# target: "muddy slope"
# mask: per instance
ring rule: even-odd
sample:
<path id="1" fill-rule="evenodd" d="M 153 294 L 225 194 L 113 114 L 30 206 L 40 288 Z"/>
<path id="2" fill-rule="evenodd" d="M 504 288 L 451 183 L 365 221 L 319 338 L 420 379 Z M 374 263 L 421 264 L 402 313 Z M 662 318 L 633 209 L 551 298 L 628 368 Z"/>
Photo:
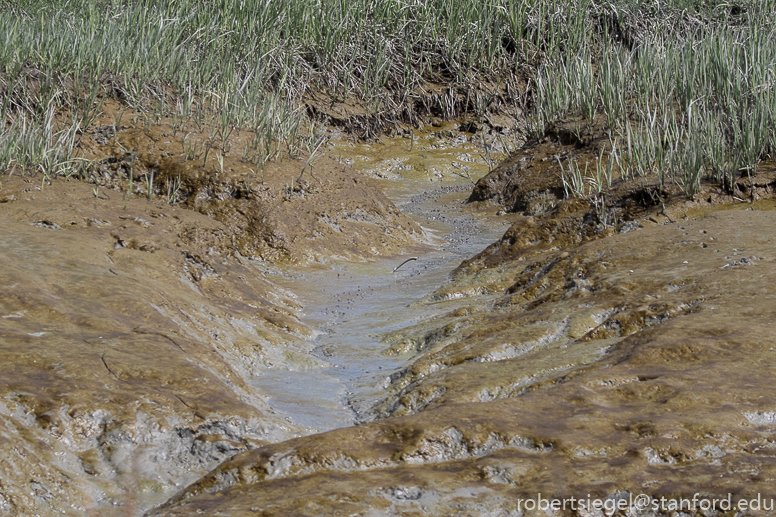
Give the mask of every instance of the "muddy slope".
<path id="1" fill-rule="evenodd" d="M 424 348 L 407 369 L 392 378 L 388 400 L 376 410 L 385 420 L 261 448 L 234 456 L 152 515 L 228 514 L 301 515 L 366 515 L 457 514 L 490 515 L 516 513 L 519 497 L 607 496 L 622 491 L 669 497 L 697 493 L 742 498 L 770 491 L 776 477 L 776 455 L 771 444 L 776 403 L 770 381 L 776 358 L 773 330 L 776 300 L 770 287 L 776 280 L 776 240 L 762 229 L 773 226 L 775 211 L 721 211 L 699 218 L 600 238 L 571 250 L 523 255 L 502 263 L 499 270 L 473 273 L 499 293 L 487 310 L 462 311 L 406 331 L 403 340 L 426 336 Z M 443 296 L 467 296 L 466 289 L 450 290 Z"/>
<path id="2" fill-rule="evenodd" d="M 384 399 L 373 406 L 363 425 L 275 444 L 234 456 L 150 515 L 190 515 L 221 512 L 230 515 L 353 515 L 521 515 L 521 498 L 554 497 L 687 497 L 697 493 L 736 500 L 767 494 L 776 477 L 776 453 L 771 446 L 776 400 L 770 388 L 770 366 L 776 365 L 776 342 L 772 335 L 776 301 L 769 286 L 776 280 L 776 242 L 767 230 L 776 222 L 773 163 L 764 164 L 758 176 L 740 181 L 732 194 L 709 184 L 693 202 L 674 191 L 655 191 L 653 185 L 619 183 L 601 196 L 565 200 L 553 153 L 574 152 L 578 143 L 566 143 L 557 135 L 532 143 L 478 183 L 473 198 L 493 179 L 492 191 L 505 197 L 482 195 L 481 199 L 527 214 L 482 253 L 463 262 L 448 283 L 416 303 L 450 308 L 447 314 L 383 335 L 386 355 L 406 354 L 407 366 L 386 377 Z M 737 202 L 738 194 L 757 201 Z"/>
<path id="3" fill-rule="evenodd" d="M 239 250 L 257 250 L 257 256 L 303 262 L 337 254 L 361 260 L 419 242 L 423 232 L 400 212 L 365 178 L 322 159 L 312 184 L 298 181 L 296 190 L 271 189 L 279 179 L 259 184 L 242 197 L 212 195 L 199 211 L 168 205 L 164 199 L 128 196 L 120 160 L 97 188 L 79 181 L 43 181 L 41 176 L 21 178 L 18 173 L 2 178 L 0 205 L 3 223 L 0 233 L 0 358 L 0 512 L 4 515 L 137 515 L 164 500 L 235 453 L 306 433 L 267 404 L 266 397 L 249 382 L 263 370 L 299 366 L 297 358 L 308 356 L 311 330 L 299 320 L 295 297 L 268 280 Z M 237 246 L 234 242 L 253 238 L 255 246 Z M 134 163 L 135 181 L 144 167 Z M 247 220 L 252 231 L 240 231 Z M 266 215 L 257 221 L 258 209 Z"/>
<path id="4" fill-rule="evenodd" d="M 115 192 L 112 198 L 124 199 L 130 191 L 137 196 L 152 195 L 204 214 L 224 224 L 230 236 L 221 251 L 230 253 L 234 250 L 246 256 L 277 262 L 308 263 L 338 256 L 352 260 L 365 260 L 380 255 L 396 254 L 409 243 L 416 244 L 424 240 L 423 231 L 399 211 L 371 181 L 321 153 L 311 156 L 308 151 L 278 147 L 270 159 L 259 166 L 249 158 L 252 142 L 258 137 L 252 132 L 235 130 L 226 138 L 218 138 L 211 133 L 214 129 L 192 125 L 180 129 L 172 119 L 163 118 L 151 128 L 115 125 L 116 114 L 122 110 L 114 101 L 108 101 L 94 129 L 81 140 L 81 150 L 94 164 L 84 178 L 102 190 Z"/>

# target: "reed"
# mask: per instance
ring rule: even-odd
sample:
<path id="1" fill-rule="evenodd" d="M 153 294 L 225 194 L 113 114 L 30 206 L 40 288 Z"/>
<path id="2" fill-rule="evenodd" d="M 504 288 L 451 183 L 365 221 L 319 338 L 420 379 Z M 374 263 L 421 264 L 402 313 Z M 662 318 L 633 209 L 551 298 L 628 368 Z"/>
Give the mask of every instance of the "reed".
<path id="1" fill-rule="evenodd" d="M 657 3 L 641 0 L 492 0 L 272 0 L 68 0 L 17 0 L 13 8 L 0 11 L 0 113 L 5 125 L 0 132 L 0 169 L 45 170 L 47 174 L 74 174 L 72 165 L 79 163 L 78 136 L 88 132 L 107 97 L 121 102 L 132 115 L 133 124 L 155 124 L 164 117 L 175 118 L 175 133 L 190 124 L 213 131 L 210 138 L 225 153 L 236 130 L 252 130 L 256 136 L 241 152 L 256 168 L 282 155 L 281 148 L 294 156 L 310 145 L 303 99 L 313 91 L 324 92 L 334 100 L 357 100 L 376 113 L 396 113 L 413 102 L 413 93 L 430 81 L 473 90 L 484 80 L 492 84 L 517 85 L 517 74 L 529 74 L 533 93 L 520 93 L 533 104 L 533 131 L 541 132 L 550 122 L 573 114 L 589 121 L 602 112 L 610 129 L 624 141 L 630 126 L 631 144 L 623 167 L 642 175 L 662 170 L 658 149 L 667 134 L 679 131 L 670 124 L 684 124 L 681 138 L 723 144 L 723 151 L 702 154 L 700 175 L 730 180 L 732 174 L 754 170 L 764 155 L 774 153 L 776 0 L 738 2 L 675 0 Z M 685 143 L 665 155 L 673 165 L 689 159 L 696 144 Z M 696 130 L 695 119 L 715 121 L 712 133 Z M 475 95 L 474 110 L 483 111 L 493 97 Z M 446 101 L 446 116 L 457 116 L 456 106 Z"/>
<path id="2" fill-rule="evenodd" d="M 761 160 L 775 156 L 776 98 L 776 5 L 770 1 L 734 5 L 710 3 L 688 22 L 680 20 L 670 5 L 664 8 L 662 21 L 646 16 L 640 25 L 652 27 L 649 32 L 632 29 L 634 36 L 627 38 L 594 38 L 572 54 L 565 52 L 544 63 L 537 73 L 536 131 L 569 116 L 591 120 L 596 113 L 604 114 L 607 128 L 627 143 L 626 157 L 620 167 L 621 177 L 655 175 L 661 188 L 668 182 L 680 185 L 688 198 L 694 198 L 704 180 L 716 181 L 729 189 L 741 174 L 754 174 Z M 634 15 L 628 8 L 643 8 L 636 3 L 623 2 L 617 25 L 627 36 L 628 18 Z M 599 97 L 593 101 L 589 95 L 593 82 Z"/>

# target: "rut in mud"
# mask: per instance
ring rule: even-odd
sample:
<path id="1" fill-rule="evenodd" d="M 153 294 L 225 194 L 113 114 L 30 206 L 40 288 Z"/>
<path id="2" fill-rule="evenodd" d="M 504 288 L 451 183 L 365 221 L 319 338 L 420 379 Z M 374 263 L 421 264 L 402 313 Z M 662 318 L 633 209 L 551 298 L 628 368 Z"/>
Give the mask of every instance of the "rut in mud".
<path id="1" fill-rule="evenodd" d="M 461 259 L 497 236 L 478 229 L 472 216 L 458 214 L 473 178 L 471 153 L 431 132 L 422 138 L 437 149 L 468 161 L 447 173 L 441 166 L 406 181 L 386 180 L 408 211 L 420 212 L 425 229 L 397 209 L 372 179 L 326 157 L 316 161 L 316 172 L 297 182 L 301 159 L 270 165 L 262 182 L 242 170 L 244 164 L 229 158 L 216 182 L 182 174 L 189 197 L 188 209 L 157 196 L 139 195 L 130 180 L 155 171 L 154 148 L 147 149 L 141 160 L 109 160 L 95 184 L 21 176 L 18 172 L 3 179 L 0 203 L 4 216 L 0 271 L 3 374 L 0 426 L 8 448 L 0 465 L 5 483 L 0 506 L 8 514 L 59 512 L 67 514 L 137 515 L 161 503 L 235 453 L 323 430 L 352 424 L 370 406 L 375 384 L 405 362 L 407 353 L 383 355 L 378 333 L 400 327 L 402 319 L 434 314 L 434 310 L 404 307 L 438 285 Z M 419 258 L 394 273 L 393 268 L 410 253 Z M 380 159 L 384 173 L 399 169 L 396 161 Z M 432 208 L 435 199 L 449 204 L 449 213 Z M 123 131 L 116 137 L 134 139 L 133 131 Z M 348 151 L 337 153 L 344 162 Z"/>
<path id="2" fill-rule="evenodd" d="M 487 221 L 462 211 L 470 186 L 466 184 L 452 184 L 417 194 L 404 201 L 396 200 L 398 207 L 426 229 L 433 245 L 390 258 L 366 263 L 331 262 L 323 266 L 300 268 L 277 268 L 257 266 L 271 279 L 292 293 L 297 293 L 296 301 L 303 306 L 300 318 L 315 331 L 313 354 L 317 363 L 306 357 L 289 369 L 281 368 L 268 369 L 256 377 L 253 385 L 270 397 L 269 404 L 299 424 L 314 430 L 323 431 L 352 425 L 368 418 L 367 410 L 382 397 L 391 377 L 416 350 L 388 350 L 381 336 L 456 308 L 456 303 L 441 304 L 425 298 L 448 280 L 451 272 L 465 259 L 474 255 L 500 236 L 506 228 L 504 221 Z M 409 186 L 427 187 L 428 182 L 409 181 Z M 394 271 L 409 256 L 416 258 Z M 390 188 L 385 192 L 392 198 Z"/>
<path id="3" fill-rule="evenodd" d="M 381 189 L 396 206 L 425 230 L 425 240 L 421 245 L 406 247 L 401 254 L 366 262 L 329 260 L 318 265 L 280 267 L 258 261 L 253 264 L 276 283 L 295 295 L 302 308 L 298 317 L 313 329 L 311 356 L 298 357 L 299 361 L 260 371 L 253 382 L 259 391 L 268 395 L 270 404 L 293 421 L 311 431 L 322 431 L 348 426 L 374 418 L 370 410 L 381 398 L 393 375 L 418 349 L 386 348 L 384 336 L 416 322 L 425 320 L 458 307 L 428 299 L 428 295 L 444 284 L 458 265 L 501 236 L 508 226 L 507 219 L 494 217 L 495 209 L 473 210 L 465 204 L 474 181 L 488 172 L 488 163 L 480 142 L 485 136 L 461 132 L 459 123 L 446 123 L 412 135 L 412 142 L 400 136 L 359 144 L 335 140 L 328 151 L 342 162 L 379 181 Z M 496 142 L 492 132 L 486 138 Z"/>

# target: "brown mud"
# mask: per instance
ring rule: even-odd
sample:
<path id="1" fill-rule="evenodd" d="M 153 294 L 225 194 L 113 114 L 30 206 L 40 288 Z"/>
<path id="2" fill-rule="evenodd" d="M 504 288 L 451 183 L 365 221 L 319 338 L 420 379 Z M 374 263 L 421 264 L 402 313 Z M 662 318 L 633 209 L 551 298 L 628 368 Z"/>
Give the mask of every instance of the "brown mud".
<path id="1" fill-rule="evenodd" d="M 323 354 L 312 354 L 320 322 L 305 317 L 298 295 L 278 268 L 309 266 L 325 271 L 335 264 L 368 264 L 409 253 L 428 254 L 440 240 L 398 210 L 378 187 L 376 181 L 327 156 L 273 158 L 260 171 L 197 128 L 174 129 L 170 119 L 154 127 L 111 125 L 112 118 L 122 116 L 109 101 L 94 131 L 81 137 L 84 153 L 98 164 L 85 182 L 9 172 L 0 183 L 0 210 L 3 214 L 2 247 L 2 366 L 3 486 L 0 508 L 4 514 L 138 515 L 166 499 L 234 453 L 309 433 L 311 427 L 331 428 L 320 420 L 307 422 L 281 404 L 267 379 L 316 378 L 311 372 L 329 371 L 335 363 Z M 350 412 L 344 394 L 338 393 L 330 409 Z M 445 136 L 430 134 L 415 137 L 439 148 Z M 230 137 L 234 147 L 250 136 L 237 132 Z M 212 146 L 210 151 L 195 159 L 188 152 Z M 466 256 L 450 255 L 448 271 Z M 368 358 L 379 369 L 381 355 Z M 467 179 L 483 173 L 467 171 Z M 458 188 L 460 204 L 466 193 Z"/>
<path id="2" fill-rule="evenodd" d="M 275 444 L 236 455 L 150 515 L 190 515 L 222 511 L 231 515 L 419 515 L 523 515 L 520 499 L 588 496 L 623 500 L 642 493 L 656 499 L 703 496 L 737 500 L 769 496 L 776 474 L 772 436 L 776 401 L 770 388 L 770 366 L 776 365 L 776 344 L 772 330 L 776 306 L 771 286 L 776 278 L 776 243 L 769 230 L 775 219 L 773 162 L 764 162 L 757 177 L 740 179 L 733 194 L 707 183 L 695 200 L 687 200 L 679 190 L 660 192 L 661 203 L 647 195 L 654 185 L 618 182 L 606 194 L 609 213 L 605 219 L 592 198 L 547 200 L 541 210 L 531 210 L 531 200 L 562 191 L 559 170 L 546 160 L 566 144 L 551 136 L 530 144 L 477 184 L 492 184 L 504 197 L 478 203 L 523 213 L 499 241 L 460 265 L 448 283 L 414 303 L 434 304 L 441 315 L 383 334 L 386 357 L 407 356 L 407 365 L 391 375 L 383 398 L 371 407 L 362 425 Z M 514 166 L 526 154 L 542 167 Z M 632 515 L 654 513 L 626 504 Z"/>
<path id="3" fill-rule="evenodd" d="M 282 342 L 295 349 L 311 331 L 295 316 L 296 302 L 258 274 L 239 255 L 220 252 L 229 230 L 222 224 L 195 212 L 133 197 L 124 204 L 114 191 L 95 196 L 92 187 L 78 181 L 46 183 L 13 177 L 3 182 L 3 228 L 1 232 L 2 338 L 3 513 L 11 515 L 53 512 L 108 515 L 133 513 L 203 472 L 235 452 L 299 432 L 276 414 L 245 380 L 256 365 L 270 360 L 274 344 Z"/>
<path id="4" fill-rule="evenodd" d="M 301 362 L 322 363 L 309 354 L 314 330 L 299 319 L 301 307 L 296 297 L 263 274 L 257 263 L 307 263 L 337 257 L 360 261 L 393 255 L 406 248 L 428 249 L 429 236 L 385 197 L 372 180 L 324 156 L 298 180 L 303 158 L 268 163 L 261 182 L 239 159 L 224 157 L 223 170 L 203 161 L 186 160 L 169 140 L 168 126 L 146 129 L 124 128 L 103 142 L 99 133 L 84 136 L 84 148 L 101 164 L 89 183 L 11 172 L 0 183 L 0 209 L 5 223 L 0 231 L 2 358 L 2 489 L 0 505 L 3 514 L 137 515 L 159 503 L 236 452 L 309 432 L 272 407 L 251 381 L 263 372 L 296 367 Z"/>
<path id="5" fill-rule="evenodd" d="M 695 492 L 713 497 L 753 498 L 769 494 L 776 475 L 772 439 L 775 402 L 770 380 L 776 346 L 772 330 L 776 308 L 770 287 L 776 274 L 776 243 L 764 229 L 773 224 L 774 211 L 719 211 L 701 218 L 602 238 L 538 263 L 529 259 L 504 270 L 530 280 L 513 282 L 489 307 L 453 312 L 438 321 L 421 323 L 401 338 L 422 344 L 421 351 L 394 381 L 384 404 L 377 407 L 381 421 L 239 453 L 153 515 L 191 515 L 228 509 L 229 515 L 247 515 L 258 509 L 268 515 L 432 514 L 519 515 L 519 498 L 609 496 L 645 493 L 652 497 L 691 497 Z M 306 495 L 289 500 L 288 492 Z"/>
<path id="6" fill-rule="evenodd" d="M 449 125 L 397 132 L 396 138 L 364 144 L 339 140 L 308 169 L 304 152 L 258 170 L 211 136 L 164 121 L 153 127 L 123 126 L 108 112 L 82 145 L 100 167 L 84 182 L 4 175 L 0 194 L 1 326 L 0 403 L 0 510 L 9 515 L 458 515 L 525 515 L 519 499 L 585 496 L 619 498 L 642 493 L 655 497 L 770 497 L 776 476 L 773 436 L 776 408 L 771 379 L 776 360 L 775 316 L 776 246 L 772 233 L 776 179 L 772 161 L 764 162 L 755 178 L 741 178 L 730 193 L 707 183 L 693 201 L 673 187 L 657 190 L 651 182 L 617 182 L 602 195 L 566 200 L 555 154 L 593 160 L 607 143 L 601 137 L 577 142 L 558 129 L 530 142 L 486 175 L 498 156 L 493 126 Z M 336 418 L 294 407 L 306 403 L 347 413 Z M 322 395 L 305 396 L 319 382 L 331 382 Z M 234 132 L 231 143 L 237 148 L 251 135 Z M 419 258 L 395 273 L 389 270 L 411 256 Z M 348 426 L 313 435 L 310 430 Z"/>

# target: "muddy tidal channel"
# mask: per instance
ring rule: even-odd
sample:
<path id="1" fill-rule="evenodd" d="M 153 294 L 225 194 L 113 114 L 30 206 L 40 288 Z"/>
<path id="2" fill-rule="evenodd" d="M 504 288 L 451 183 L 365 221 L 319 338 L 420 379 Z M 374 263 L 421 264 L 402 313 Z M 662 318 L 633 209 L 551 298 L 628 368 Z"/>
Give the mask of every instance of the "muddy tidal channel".
<path id="1" fill-rule="evenodd" d="M 369 410 L 378 400 L 392 377 L 417 350 L 391 350 L 382 339 L 386 334 L 448 312 L 471 300 L 434 300 L 431 295 L 448 280 L 450 274 L 463 260 L 476 254 L 503 235 L 509 224 L 505 218 L 471 210 L 465 204 L 475 180 L 487 173 L 487 165 L 456 143 L 429 148 L 416 147 L 415 154 L 424 154 L 426 159 L 401 153 L 401 147 L 407 145 L 404 139 L 386 140 L 380 143 L 357 146 L 342 144 L 333 149 L 342 161 L 374 177 L 392 202 L 424 228 L 427 239 L 413 250 L 398 256 L 362 263 L 332 260 L 322 265 L 299 267 L 276 267 L 256 261 L 255 266 L 294 296 L 303 308 L 299 316 L 305 324 L 315 329 L 312 356 L 286 358 L 292 367 L 266 368 L 251 381 L 259 391 L 269 396 L 269 405 L 295 423 L 313 432 L 322 432 L 372 420 Z"/>

